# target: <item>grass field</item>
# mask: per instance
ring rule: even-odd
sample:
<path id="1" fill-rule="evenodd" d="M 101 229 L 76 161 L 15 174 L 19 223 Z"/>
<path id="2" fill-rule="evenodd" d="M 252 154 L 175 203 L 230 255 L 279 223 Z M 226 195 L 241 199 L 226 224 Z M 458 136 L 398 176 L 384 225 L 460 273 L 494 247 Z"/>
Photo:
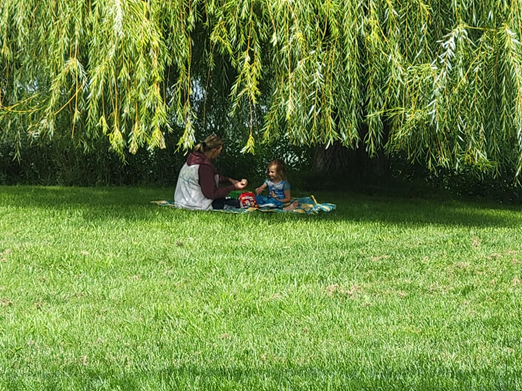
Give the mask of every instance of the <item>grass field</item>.
<path id="1" fill-rule="evenodd" d="M 152 205 L 148 201 L 172 198 L 173 189 L 0 187 L 0 390 L 458 390 L 522 390 L 522 208 L 477 203 L 393 198 L 332 193 L 315 194 L 319 201 L 337 203 L 337 211 L 315 216 L 257 213 L 239 215 L 207 212 L 189 212 Z"/>

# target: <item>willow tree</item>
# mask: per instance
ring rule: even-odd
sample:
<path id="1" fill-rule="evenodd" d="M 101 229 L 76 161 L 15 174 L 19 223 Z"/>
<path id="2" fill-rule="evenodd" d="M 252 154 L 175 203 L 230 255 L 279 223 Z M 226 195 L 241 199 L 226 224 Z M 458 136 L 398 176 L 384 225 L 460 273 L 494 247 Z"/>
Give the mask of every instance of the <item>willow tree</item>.
<path id="1" fill-rule="evenodd" d="M 347 147 L 363 145 L 370 156 L 383 151 L 400 151 L 432 168 L 436 167 L 457 168 L 465 164 L 496 172 L 514 169 L 518 177 L 522 167 L 522 0 L 125 0 L 1 0 L 0 5 L 0 132 L 51 138 L 58 132 L 67 133 L 81 144 L 99 137 L 108 137 L 115 150 L 164 147 L 164 137 L 174 123 L 184 129 L 179 136 L 179 148 L 189 149 L 195 141 L 195 96 L 204 96 L 208 80 L 221 77 L 215 66 L 217 57 L 233 69 L 232 85 L 224 93 L 230 103 L 230 115 L 241 114 L 248 130 L 243 136 L 246 151 L 253 151 L 256 143 L 282 134 L 294 143 L 330 145 L 336 141 Z M 255 112 L 264 114 L 261 121 L 255 121 Z"/>

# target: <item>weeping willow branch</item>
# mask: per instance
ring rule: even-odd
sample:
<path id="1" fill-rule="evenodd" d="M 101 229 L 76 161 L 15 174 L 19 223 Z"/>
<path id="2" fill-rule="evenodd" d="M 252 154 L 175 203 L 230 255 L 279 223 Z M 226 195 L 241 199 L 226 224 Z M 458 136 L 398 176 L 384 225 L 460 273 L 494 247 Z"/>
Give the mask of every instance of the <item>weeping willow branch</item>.
<path id="1" fill-rule="evenodd" d="M 179 127 L 178 148 L 188 150 L 195 142 L 198 100 L 215 80 L 223 77 L 215 67 L 215 55 L 232 69 L 232 80 L 221 93 L 230 103 L 230 114 L 246 126 L 237 130 L 237 137 L 244 141 L 244 152 L 253 152 L 256 143 L 283 134 L 293 143 L 330 145 L 336 141 L 354 149 L 362 142 L 368 154 L 405 152 L 412 161 L 419 161 L 431 168 L 472 166 L 499 174 L 512 169 L 518 177 L 522 170 L 522 9 L 520 1 L 474 0 L 308 0 L 125 0 L 79 2 L 74 0 L 3 0 L 0 4 L 0 133 L 29 131 L 35 137 L 52 138 L 66 132 L 79 142 L 108 136 L 114 151 L 135 153 L 139 148 L 165 148 L 165 134 Z M 197 50 L 200 44 L 211 50 Z"/>

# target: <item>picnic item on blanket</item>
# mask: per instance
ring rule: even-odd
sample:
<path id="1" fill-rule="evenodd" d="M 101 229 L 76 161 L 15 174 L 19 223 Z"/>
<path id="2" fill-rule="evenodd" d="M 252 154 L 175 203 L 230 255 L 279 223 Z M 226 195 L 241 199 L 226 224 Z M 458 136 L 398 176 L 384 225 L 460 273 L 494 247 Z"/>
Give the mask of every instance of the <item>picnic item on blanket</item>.
<path id="1" fill-rule="evenodd" d="M 257 208 L 257 204 L 255 196 L 253 192 L 244 192 L 240 194 L 238 198 L 239 204 L 241 208 L 250 208 L 252 207 Z"/>
<path id="2" fill-rule="evenodd" d="M 231 198 L 238 199 L 239 197 L 243 192 L 242 190 L 233 190 L 235 191 L 231 191 L 228 196 Z"/>
<path id="3" fill-rule="evenodd" d="M 316 214 L 320 212 L 330 212 L 336 209 L 336 205 L 331 203 L 318 203 L 313 195 L 308 197 L 297 198 L 298 204 L 295 210 L 290 211 L 296 213 L 312 214 Z"/>
<path id="4" fill-rule="evenodd" d="M 313 215 L 321 213 L 327 213 L 335 210 L 337 205 L 330 203 L 318 203 L 313 195 L 310 196 L 306 197 L 296 198 L 297 204 L 297 208 L 290 210 L 286 210 L 279 208 L 266 208 L 260 209 L 256 207 L 238 208 L 229 207 L 222 210 L 213 210 L 215 211 L 225 213 L 238 213 L 236 214 L 250 213 L 255 211 L 281 213 L 296 213 L 300 214 Z M 175 202 L 163 200 L 161 201 L 152 201 L 150 202 L 162 206 L 175 207 Z"/>

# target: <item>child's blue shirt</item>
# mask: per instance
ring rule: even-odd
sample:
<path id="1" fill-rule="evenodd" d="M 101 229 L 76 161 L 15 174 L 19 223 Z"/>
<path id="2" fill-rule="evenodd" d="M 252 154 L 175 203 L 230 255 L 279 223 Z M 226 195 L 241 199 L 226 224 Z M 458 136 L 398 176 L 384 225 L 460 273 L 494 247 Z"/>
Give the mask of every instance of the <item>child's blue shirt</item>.
<path id="1" fill-rule="evenodd" d="M 268 179 L 264 181 L 267 186 L 268 186 L 269 196 L 272 196 L 272 192 L 274 192 L 276 196 L 277 199 L 281 199 L 285 198 L 285 194 L 283 193 L 287 190 L 290 190 L 290 185 L 288 181 L 284 180 L 280 181 L 281 182 L 275 183 Z"/>

